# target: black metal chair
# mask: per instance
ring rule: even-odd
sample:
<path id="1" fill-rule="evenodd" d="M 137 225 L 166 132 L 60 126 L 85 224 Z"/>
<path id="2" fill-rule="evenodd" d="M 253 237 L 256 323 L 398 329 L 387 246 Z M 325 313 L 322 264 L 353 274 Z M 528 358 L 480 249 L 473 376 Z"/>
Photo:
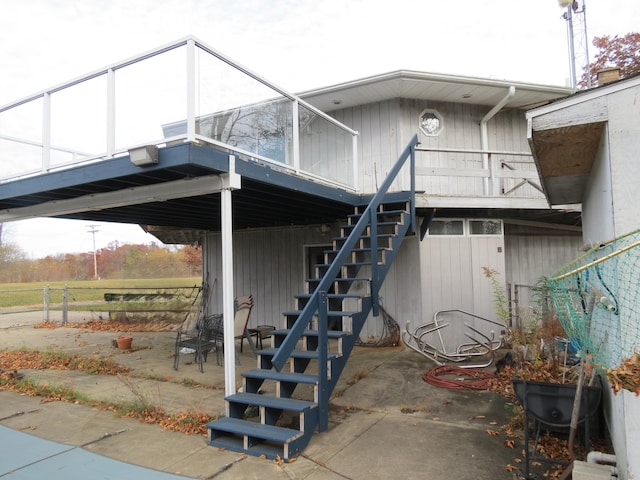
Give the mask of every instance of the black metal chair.
<path id="1" fill-rule="evenodd" d="M 198 362 L 200 372 L 203 372 L 203 367 L 209 352 L 214 351 L 218 352 L 222 347 L 217 344 L 220 341 L 222 329 L 222 314 L 215 314 L 210 316 L 200 316 L 191 330 L 187 322 L 178 330 L 175 344 L 174 369 L 178 371 L 180 353 L 184 350 L 195 355 L 194 361 Z"/>

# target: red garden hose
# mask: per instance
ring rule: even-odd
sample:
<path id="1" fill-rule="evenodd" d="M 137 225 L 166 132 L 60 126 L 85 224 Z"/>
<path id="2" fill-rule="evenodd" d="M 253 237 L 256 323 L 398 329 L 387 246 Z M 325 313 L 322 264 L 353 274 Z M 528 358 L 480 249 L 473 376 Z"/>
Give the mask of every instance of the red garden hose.
<path id="1" fill-rule="evenodd" d="M 484 370 L 473 368 L 461 368 L 456 366 L 446 365 L 435 367 L 429 370 L 422 375 L 422 379 L 426 382 L 432 385 L 444 388 L 463 390 L 467 389 L 472 390 L 482 390 L 487 389 L 490 379 L 494 377 L 493 373 Z"/>

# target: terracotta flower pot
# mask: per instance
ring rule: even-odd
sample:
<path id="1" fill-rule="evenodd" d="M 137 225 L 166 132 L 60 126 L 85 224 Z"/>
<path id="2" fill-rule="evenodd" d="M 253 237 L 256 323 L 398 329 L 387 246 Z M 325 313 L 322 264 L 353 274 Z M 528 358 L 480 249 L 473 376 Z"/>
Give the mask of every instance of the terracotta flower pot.
<path id="1" fill-rule="evenodd" d="M 116 340 L 118 348 L 119 349 L 130 349 L 131 347 L 133 338 L 130 336 L 124 336 L 122 337 L 118 337 Z"/>

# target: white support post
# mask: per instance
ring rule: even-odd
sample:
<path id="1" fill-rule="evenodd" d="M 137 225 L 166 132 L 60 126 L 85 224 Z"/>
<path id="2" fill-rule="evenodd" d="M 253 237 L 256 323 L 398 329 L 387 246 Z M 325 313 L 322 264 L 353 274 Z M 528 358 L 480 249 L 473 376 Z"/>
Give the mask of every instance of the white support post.
<path id="1" fill-rule="evenodd" d="M 233 252 L 232 215 L 232 190 L 240 188 L 240 177 L 235 172 L 235 156 L 229 155 L 229 173 L 222 176 L 224 186 L 221 192 L 221 229 L 222 251 L 222 291 L 224 344 L 225 396 L 236 394 L 235 355 L 234 322 L 235 313 L 234 300 Z"/>

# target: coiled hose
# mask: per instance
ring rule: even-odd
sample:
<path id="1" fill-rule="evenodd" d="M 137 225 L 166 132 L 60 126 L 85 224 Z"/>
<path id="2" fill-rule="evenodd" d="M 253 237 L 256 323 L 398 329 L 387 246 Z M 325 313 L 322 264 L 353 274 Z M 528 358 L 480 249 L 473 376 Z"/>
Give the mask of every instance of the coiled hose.
<path id="1" fill-rule="evenodd" d="M 462 390 L 484 390 L 488 388 L 489 382 L 494 376 L 492 372 L 474 368 L 465 368 L 449 365 L 435 366 L 421 375 L 423 380 L 428 383 L 435 386 L 444 388 Z"/>

